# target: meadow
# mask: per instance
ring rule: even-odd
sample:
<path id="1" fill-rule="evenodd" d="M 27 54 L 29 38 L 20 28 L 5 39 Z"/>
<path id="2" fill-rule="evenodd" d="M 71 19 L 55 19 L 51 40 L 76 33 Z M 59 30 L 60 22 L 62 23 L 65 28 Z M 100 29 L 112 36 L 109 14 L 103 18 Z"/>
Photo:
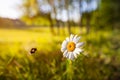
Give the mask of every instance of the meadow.
<path id="1" fill-rule="evenodd" d="M 80 41 L 84 42 L 85 43 L 83 47 L 82 47 L 85 51 L 80 54 L 76 60 L 71 62 L 65 58 L 63 58 L 62 53 L 60 50 L 62 42 L 65 38 L 69 36 L 65 27 L 65 33 L 62 33 L 63 29 L 61 27 L 60 34 L 52 35 L 48 27 L 34 27 L 36 28 L 22 29 L 0 29 L 0 80 L 119 80 L 120 78 L 120 38 L 119 34 L 120 34 L 119 30 L 113 30 L 115 31 L 109 30 L 98 30 L 92 29 L 89 34 L 86 34 L 84 28 L 80 29 L 78 27 L 72 28 L 72 32 L 82 37 Z M 32 47 L 36 47 L 38 49 L 35 53 L 31 55 L 29 54 L 30 50 Z M 55 30 L 57 31 L 56 27 Z"/>

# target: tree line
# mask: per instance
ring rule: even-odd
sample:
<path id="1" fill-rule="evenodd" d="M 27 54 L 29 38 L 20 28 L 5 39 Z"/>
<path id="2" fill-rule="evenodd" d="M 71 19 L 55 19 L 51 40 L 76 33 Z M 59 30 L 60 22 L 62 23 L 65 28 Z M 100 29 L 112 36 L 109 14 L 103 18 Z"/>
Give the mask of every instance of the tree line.
<path id="1" fill-rule="evenodd" d="M 56 26 L 58 30 L 58 34 L 59 32 L 60 26 L 63 27 L 67 27 L 69 34 L 71 33 L 71 26 L 75 26 L 75 25 L 80 27 L 81 29 L 83 26 L 86 27 L 86 32 L 89 34 L 91 26 L 93 25 L 94 28 L 107 28 L 108 25 L 110 27 L 108 28 L 113 28 L 117 26 L 118 29 L 120 22 L 119 23 L 120 18 L 119 14 L 120 8 L 119 3 L 120 1 L 118 0 L 113 1 L 111 0 L 23 0 L 23 8 L 24 14 L 21 19 L 22 19 L 27 22 L 28 21 L 30 20 L 32 25 L 33 23 L 38 21 L 38 23 L 41 23 L 38 18 L 40 18 L 45 19 L 46 23 L 48 20 L 50 28 L 50 29 L 53 34 L 55 33 L 54 28 L 54 26 Z M 78 16 L 79 19 L 76 23 L 72 17 L 71 19 L 71 14 L 73 14 L 73 12 L 76 12 Z M 67 18 L 67 20 L 65 21 L 60 18 L 60 14 L 61 15 L 63 11 L 66 12 L 65 18 L 66 16 Z M 95 6 L 97 7 L 94 7 Z"/>

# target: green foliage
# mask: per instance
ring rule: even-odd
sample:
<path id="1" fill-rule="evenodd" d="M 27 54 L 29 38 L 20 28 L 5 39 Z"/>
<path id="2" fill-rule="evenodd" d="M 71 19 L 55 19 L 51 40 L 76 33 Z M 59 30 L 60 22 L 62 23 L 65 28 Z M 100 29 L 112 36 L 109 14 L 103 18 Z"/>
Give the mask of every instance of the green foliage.
<path id="1" fill-rule="evenodd" d="M 60 49 L 62 41 L 68 36 L 68 34 L 64 35 L 63 34 L 54 36 L 50 34 L 50 32 L 48 28 L 43 28 L 37 29 L 39 28 L 32 28 L 34 29 L 20 30 L 12 30 L 0 29 L 0 38 L 1 36 L 0 45 L 0 53 L 1 51 L 0 60 L 0 79 L 3 80 L 116 80 L 120 78 L 120 53 L 119 55 L 120 49 L 120 44 L 118 43 L 120 39 L 118 33 L 119 35 L 119 31 L 111 32 L 113 31 L 105 31 L 103 30 L 95 32 L 96 31 L 91 31 L 90 34 L 86 35 L 84 31 L 83 33 L 79 35 L 82 36 L 81 41 L 85 42 L 85 44 L 83 48 L 84 52 L 78 56 L 78 58 L 74 61 L 70 61 L 64 58 L 63 57 L 61 52 Z M 36 45 L 37 49 L 37 51 L 35 54 L 29 55 L 28 50 L 27 52 L 24 46 L 31 47 L 33 40 Z M 76 27 L 73 32 L 78 34 L 78 28 Z M 26 42 L 30 41 L 30 43 Z"/>
<path id="2" fill-rule="evenodd" d="M 111 29 L 112 27 L 112 29 L 115 28 L 120 28 L 119 24 L 120 26 L 120 14 L 119 16 L 120 10 L 120 4 L 119 6 L 120 1 L 118 0 L 112 1 L 114 0 L 101 0 L 101 4 L 99 10 L 98 11 L 98 15 L 96 17 L 97 22 L 99 19 L 99 24 L 98 25 L 103 28 Z M 108 25 L 109 27 L 110 28 L 107 27 Z"/>

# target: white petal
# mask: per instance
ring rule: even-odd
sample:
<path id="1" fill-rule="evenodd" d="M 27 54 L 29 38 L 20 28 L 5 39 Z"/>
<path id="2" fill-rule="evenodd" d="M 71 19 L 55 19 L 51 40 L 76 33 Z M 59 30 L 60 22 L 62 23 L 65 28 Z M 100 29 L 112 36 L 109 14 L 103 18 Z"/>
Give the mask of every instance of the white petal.
<path id="1" fill-rule="evenodd" d="M 77 37 L 77 35 L 75 35 L 73 39 L 73 42 Z"/>
<path id="2" fill-rule="evenodd" d="M 78 43 L 78 42 L 80 39 L 80 37 L 78 37 L 72 41 L 76 42 L 74 43 Z"/>
<path id="3" fill-rule="evenodd" d="M 78 51 L 79 53 L 82 52 L 82 49 L 78 48 L 75 49 L 77 53 Z"/>
<path id="4" fill-rule="evenodd" d="M 68 58 L 71 59 L 72 55 L 72 52 L 67 53 L 69 54 Z"/>
<path id="5" fill-rule="evenodd" d="M 78 55 L 76 54 L 80 54 L 79 51 L 75 50 L 74 53 L 74 54 Z"/>
<path id="6" fill-rule="evenodd" d="M 74 35 L 72 33 L 70 36 L 70 41 L 73 41 Z"/>
<path id="7" fill-rule="evenodd" d="M 62 52 L 63 52 L 68 48 L 65 47 L 63 48 L 62 46 L 61 51 Z"/>
<path id="8" fill-rule="evenodd" d="M 73 52 L 74 57 L 77 58 L 77 56 L 76 52 Z"/>
<path id="9" fill-rule="evenodd" d="M 73 51 L 71 55 L 71 60 L 74 60 L 75 57 L 74 56 Z"/>
<path id="10" fill-rule="evenodd" d="M 66 57 L 67 58 L 69 58 L 69 52 L 67 52 Z"/>
<path id="11" fill-rule="evenodd" d="M 66 49 L 65 52 L 63 54 L 64 57 L 66 57 L 68 53 L 68 51 Z"/>
<path id="12" fill-rule="evenodd" d="M 67 37 L 66 40 L 68 43 L 70 41 L 69 37 Z"/>
<path id="13" fill-rule="evenodd" d="M 74 58 L 73 52 L 71 52 L 67 53 L 69 54 L 67 58 L 69 58 L 71 60 L 75 59 Z"/>
<path id="14" fill-rule="evenodd" d="M 62 48 L 65 48 L 66 47 L 68 42 L 65 40 L 64 40 L 62 44 Z"/>
<path id="15" fill-rule="evenodd" d="M 76 45 L 77 48 L 81 47 L 84 43 L 82 42 L 78 43 Z"/>

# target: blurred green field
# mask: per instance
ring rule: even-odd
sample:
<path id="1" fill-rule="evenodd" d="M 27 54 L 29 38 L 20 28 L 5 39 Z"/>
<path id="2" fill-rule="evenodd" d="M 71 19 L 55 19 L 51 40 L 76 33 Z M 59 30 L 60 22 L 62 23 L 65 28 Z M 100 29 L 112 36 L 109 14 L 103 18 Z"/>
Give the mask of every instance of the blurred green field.
<path id="1" fill-rule="evenodd" d="M 52 35 L 48 27 L 44 27 L 46 28 L 39 28 L 19 29 L 0 29 L 0 80 L 116 80 L 120 79 L 120 40 L 119 31 L 115 31 L 107 30 L 109 31 L 103 30 L 98 30 L 100 31 L 93 30 L 87 35 L 84 28 L 80 32 L 78 27 L 72 29 L 72 31 L 82 37 L 81 41 L 85 42 L 85 44 L 83 48 L 84 50 L 83 54 L 82 54 L 74 61 L 70 64 L 70 62 L 66 59 L 62 57 L 62 53 L 60 51 L 62 41 L 68 36 L 69 36 L 65 28 L 65 32 L 63 35 L 63 29 L 60 30 L 60 34 L 58 35 Z M 33 47 L 33 46 L 37 48 L 37 52 L 33 55 L 29 55 L 29 49 Z"/>

